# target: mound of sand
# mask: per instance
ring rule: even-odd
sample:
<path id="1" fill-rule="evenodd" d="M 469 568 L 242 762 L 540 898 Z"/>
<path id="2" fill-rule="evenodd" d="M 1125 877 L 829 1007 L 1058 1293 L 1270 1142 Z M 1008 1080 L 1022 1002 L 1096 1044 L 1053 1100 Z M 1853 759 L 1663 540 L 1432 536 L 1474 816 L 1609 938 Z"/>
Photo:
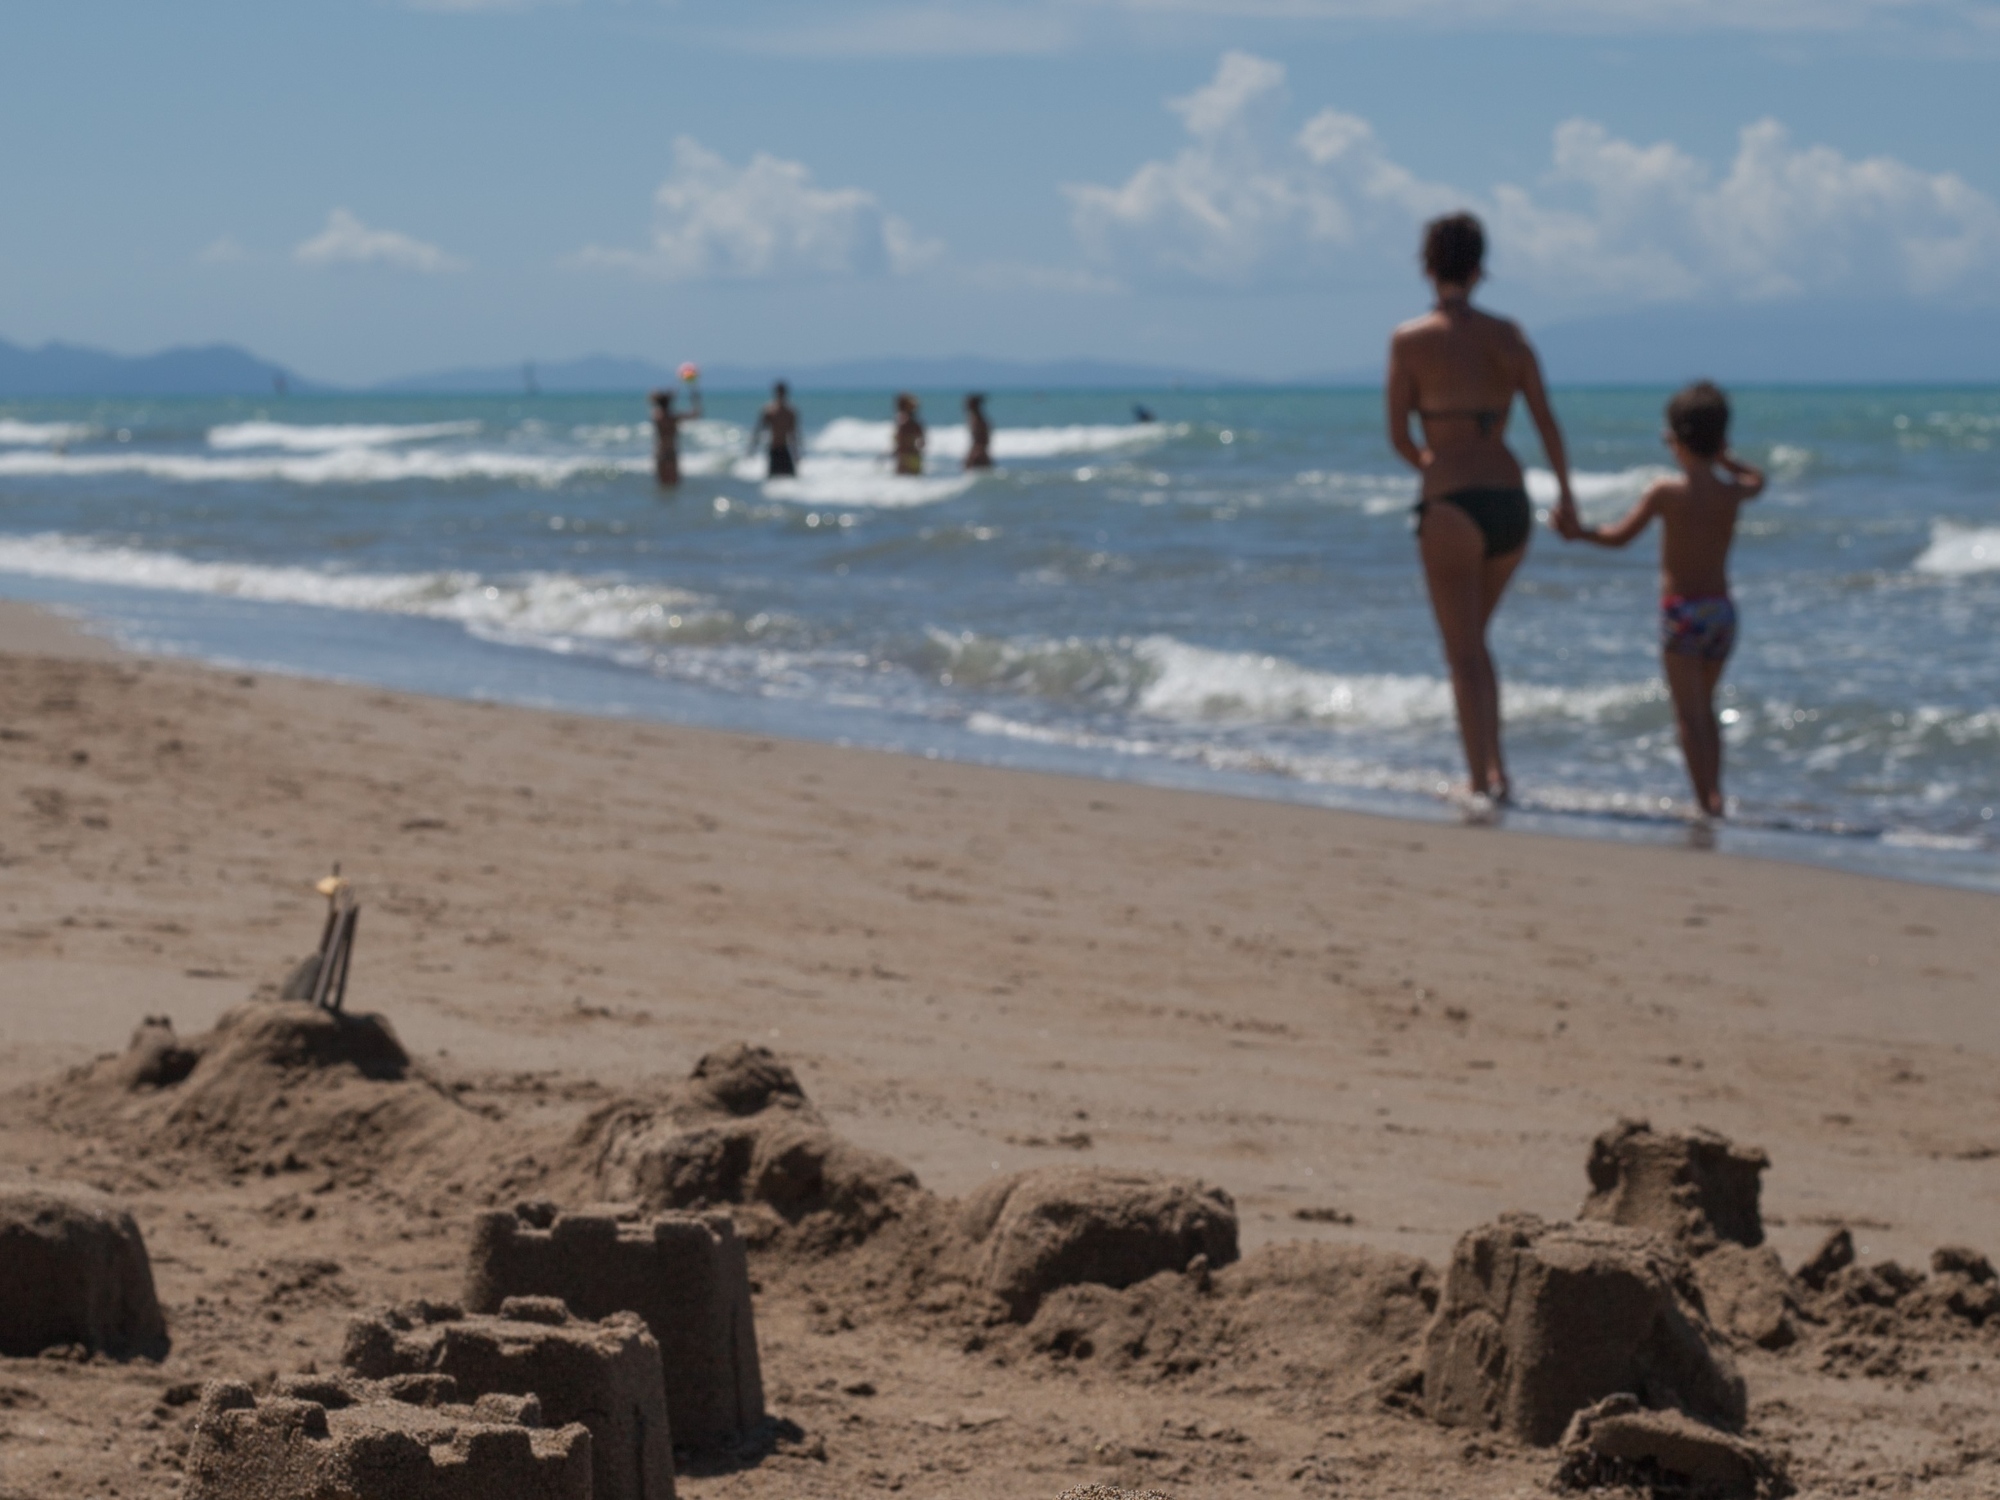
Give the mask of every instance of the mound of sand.
<path id="1" fill-rule="evenodd" d="M 1615 1395 L 1575 1414 L 1561 1440 L 1558 1489 L 1615 1488 L 1625 1493 L 1692 1496 L 1707 1500 L 1773 1500 L 1793 1493 L 1782 1463 L 1753 1444 L 1699 1423 L 1680 1412 L 1646 1410 L 1631 1395 Z"/>
<path id="2" fill-rule="evenodd" d="M 1253 1369 L 1317 1400 L 1338 1400 L 1369 1389 L 1387 1393 L 1407 1384 L 1438 1299 L 1436 1274 L 1420 1259 L 1370 1247 L 1294 1242 L 1266 1247 L 1221 1272 L 1161 1273 L 1122 1290 L 1096 1285 L 1071 1286 L 1049 1293 L 1024 1332 L 1028 1348 L 1035 1356 L 1097 1368 L 1142 1382 Z"/>
<path id="3" fill-rule="evenodd" d="M 1212 1269 L 1238 1259 L 1238 1225 L 1234 1205 L 1227 1193 L 1194 1180 L 1100 1167 L 1039 1168 L 999 1178 L 968 1199 L 959 1214 L 963 1233 L 975 1246 L 975 1276 L 1018 1322 L 1030 1320 L 1049 1291 L 1082 1283 L 1124 1288 L 1162 1271 L 1181 1271 L 1199 1256 Z"/>
<path id="4" fill-rule="evenodd" d="M 131 1214 L 106 1195 L 81 1184 L 49 1183 L 0 1189 L 0 1356 L 31 1357 L 53 1347 L 72 1346 L 122 1357 L 164 1358 L 168 1339 L 143 1238 Z"/>
<path id="5" fill-rule="evenodd" d="M 1849 1263 L 1827 1275 L 1820 1290 L 1808 1296 L 1804 1311 L 1828 1332 L 1821 1351 L 1826 1368 L 1892 1375 L 1921 1366 L 1923 1346 L 1961 1341 L 2000 1329 L 2000 1278 L 1985 1255 L 1965 1247 L 1941 1247 L 1932 1254 L 1929 1274 L 1909 1269 L 1892 1260 L 1865 1265 Z"/>
<path id="6" fill-rule="evenodd" d="M 745 1045 L 703 1056 L 687 1081 L 652 1101 L 622 1101 L 596 1113 L 581 1132 L 597 1191 L 608 1200 L 636 1203 L 651 1211 L 761 1204 L 774 1218 L 762 1225 L 746 1220 L 745 1234 L 761 1241 L 779 1234 L 803 1248 L 823 1250 L 861 1241 L 895 1217 L 920 1190 L 915 1174 L 892 1158 L 856 1146 L 832 1131 L 806 1097 L 793 1071 L 767 1049 Z"/>
<path id="7" fill-rule="evenodd" d="M 51 1114 L 121 1141 L 136 1157 L 169 1151 L 199 1154 L 236 1173 L 319 1170 L 339 1180 L 372 1180 L 454 1160 L 440 1151 L 443 1139 L 474 1120 L 439 1083 L 412 1064 L 386 1018 L 371 1014 L 337 1014 L 298 1002 L 254 1000 L 225 1013 L 210 1032 L 182 1042 L 165 1017 L 148 1017 L 125 1053 L 75 1071 L 50 1091 Z M 454 1157 L 462 1171 L 467 1153 Z"/>

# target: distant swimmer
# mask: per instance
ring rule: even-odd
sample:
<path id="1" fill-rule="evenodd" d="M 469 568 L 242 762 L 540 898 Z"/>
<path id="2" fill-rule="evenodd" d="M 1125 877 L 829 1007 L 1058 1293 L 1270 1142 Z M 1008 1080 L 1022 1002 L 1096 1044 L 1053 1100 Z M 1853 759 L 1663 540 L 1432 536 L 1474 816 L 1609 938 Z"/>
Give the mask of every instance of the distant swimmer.
<path id="1" fill-rule="evenodd" d="M 990 453 L 991 425 L 984 408 L 985 398 L 984 394 L 968 394 L 964 400 L 969 443 L 964 463 L 965 470 L 989 469 L 993 467 L 993 460 Z"/>
<path id="2" fill-rule="evenodd" d="M 659 485 L 667 488 L 677 487 L 681 478 L 678 454 L 678 429 L 684 423 L 702 418 L 703 412 L 700 392 L 692 373 L 694 366 L 683 366 L 683 378 L 689 385 L 691 411 L 686 414 L 675 414 L 673 392 L 658 389 L 651 393 L 652 422 L 655 434 L 654 447 L 655 474 Z"/>
<path id="3" fill-rule="evenodd" d="M 920 418 L 918 401 L 913 394 L 899 393 L 896 398 L 893 459 L 895 472 L 900 475 L 921 475 L 923 471 L 923 458 L 926 439 L 925 429 Z"/>
<path id="4" fill-rule="evenodd" d="M 760 435 L 768 433 L 768 478 L 793 477 L 797 472 L 798 432 L 798 414 L 788 401 L 788 384 L 782 380 L 774 383 L 772 399 L 761 411 L 751 436 L 751 446 L 754 451 Z"/>
<path id="5" fill-rule="evenodd" d="M 1134 422 L 1142 424 L 1151 423 L 1155 421 L 1154 413 L 1147 407 L 1142 404 L 1135 404 L 1132 409 Z"/>

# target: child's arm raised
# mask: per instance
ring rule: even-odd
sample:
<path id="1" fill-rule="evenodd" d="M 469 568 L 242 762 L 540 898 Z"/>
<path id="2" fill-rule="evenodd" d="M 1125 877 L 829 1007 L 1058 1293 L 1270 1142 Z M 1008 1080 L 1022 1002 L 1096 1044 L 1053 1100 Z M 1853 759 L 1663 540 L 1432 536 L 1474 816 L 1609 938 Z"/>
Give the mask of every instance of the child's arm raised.
<path id="1" fill-rule="evenodd" d="M 1740 460 L 1725 452 L 1718 460 L 1720 464 L 1730 475 L 1739 493 L 1739 498 L 1746 501 L 1756 498 L 1764 489 L 1767 483 L 1765 472 L 1753 465 Z"/>
<path id="2" fill-rule="evenodd" d="M 1638 537 L 1646 528 L 1658 512 L 1661 497 L 1673 480 L 1660 480 L 1654 482 L 1631 511 L 1622 520 L 1609 525 L 1586 528 L 1578 527 L 1573 537 L 1609 548 L 1622 548 Z"/>

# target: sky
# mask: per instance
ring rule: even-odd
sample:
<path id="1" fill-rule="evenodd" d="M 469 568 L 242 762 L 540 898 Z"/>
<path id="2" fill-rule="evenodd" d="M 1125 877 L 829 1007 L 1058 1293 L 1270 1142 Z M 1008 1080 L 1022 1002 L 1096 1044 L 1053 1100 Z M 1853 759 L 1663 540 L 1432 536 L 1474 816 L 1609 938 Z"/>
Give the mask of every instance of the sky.
<path id="1" fill-rule="evenodd" d="M 1269 378 L 1370 367 L 1392 325 L 1427 305 L 1413 254 L 1425 218 L 1464 207 L 1483 215 L 1492 241 L 1486 303 L 1539 327 L 1651 305 L 2000 307 L 2000 0 L 713 0 L 314 0 L 153 3 L 35 0 L 11 8 L 0 58 L 0 336 L 22 344 L 58 339 L 135 353 L 179 343 L 234 341 L 318 379 L 356 383 L 440 368 L 603 353 L 741 363 L 964 354 L 1154 362 Z"/>

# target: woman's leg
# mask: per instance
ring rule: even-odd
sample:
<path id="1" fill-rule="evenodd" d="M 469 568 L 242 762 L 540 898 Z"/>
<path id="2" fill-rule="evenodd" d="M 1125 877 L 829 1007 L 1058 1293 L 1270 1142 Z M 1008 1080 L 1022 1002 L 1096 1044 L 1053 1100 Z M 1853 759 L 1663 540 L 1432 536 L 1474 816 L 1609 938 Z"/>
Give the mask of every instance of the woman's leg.
<path id="1" fill-rule="evenodd" d="M 1511 782 L 1506 770 L 1502 746 L 1502 722 L 1497 672 L 1487 639 L 1491 619 L 1514 573 L 1525 558 L 1526 550 L 1525 546 L 1512 553 L 1482 561 L 1482 612 L 1479 635 L 1485 667 L 1485 686 L 1487 705 L 1486 723 L 1491 727 L 1488 754 L 1489 779 L 1496 796 L 1504 800 L 1511 792 Z"/>
<path id="2" fill-rule="evenodd" d="M 1420 554 L 1451 680 L 1471 790 L 1483 794 L 1506 793 L 1505 774 L 1501 755 L 1498 686 L 1485 639 L 1486 626 L 1522 553 L 1488 561 L 1484 555 L 1484 538 L 1477 525 L 1457 506 L 1434 500 L 1425 507 L 1419 539 Z"/>

